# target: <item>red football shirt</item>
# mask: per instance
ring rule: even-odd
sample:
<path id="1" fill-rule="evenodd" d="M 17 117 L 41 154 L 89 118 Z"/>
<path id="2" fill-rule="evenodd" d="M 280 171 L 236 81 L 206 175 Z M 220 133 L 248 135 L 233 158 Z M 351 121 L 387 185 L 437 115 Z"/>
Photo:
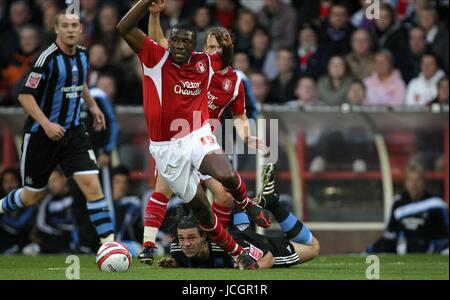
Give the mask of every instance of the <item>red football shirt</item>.
<path id="1" fill-rule="evenodd" d="M 204 53 L 193 52 L 189 62 L 180 66 L 173 61 L 168 50 L 163 48 L 148 37 L 146 37 L 142 48 L 139 54 L 143 70 L 143 106 L 150 138 L 153 141 L 167 141 L 174 137 L 179 138 L 186 135 L 195 130 L 201 128 L 209 118 L 207 95 L 207 91 L 215 71 L 219 70 L 223 65 L 220 54 L 208 55 Z"/>
<path id="2" fill-rule="evenodd" d="M 228 67 L 226 73 L 222 74 L 218 72 L 213 75 L 208 92 L 208 101 L 209 115 L 210 119 L 219 119 L 226 107 L 230 106 L 231 110 L 234 115 L 240 115 L 245 114 L 245 91 L 243 83 L 241 79 L 231 67 Z"/>

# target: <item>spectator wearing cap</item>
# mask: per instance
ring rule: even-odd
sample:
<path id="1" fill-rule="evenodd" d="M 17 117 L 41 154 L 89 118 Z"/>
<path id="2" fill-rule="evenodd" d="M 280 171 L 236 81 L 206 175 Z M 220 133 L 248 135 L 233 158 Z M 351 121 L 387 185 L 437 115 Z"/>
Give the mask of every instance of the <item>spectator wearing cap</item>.
<path id="1" fill-rule="evenodd" d="M 396 106 L 400 106 L 404 104 L 405 94 L 405 84 L 399 71 L 394 68 L 394 60 L 393 56 L 389 50 L 383 49 L 378 52 L 375 56 L 375 65 L 373 74 L 364 80 L 364 83 L 367 89 L 367 96 L 364 104 L 373 106 L 374 105 L 389 106 L 393 107 Z"/>

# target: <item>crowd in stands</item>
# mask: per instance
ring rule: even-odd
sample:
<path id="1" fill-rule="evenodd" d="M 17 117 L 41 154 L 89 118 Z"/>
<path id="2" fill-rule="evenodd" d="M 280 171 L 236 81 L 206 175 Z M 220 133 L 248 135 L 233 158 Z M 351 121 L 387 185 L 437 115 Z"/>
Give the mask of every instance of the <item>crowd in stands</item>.
<path id="1" fill-rule="evenodd" d="M 448 1 L 436 0 L 383 0 L 379 12 L 380 19 L 368 20 L 365 11 L 368 5 L 364 0 L 333 1 L 329 0 L 307 1 L 255 0 L 167 0 L 161 23 L 165 32 L 172 26 L 180 22 L 191 22 L 198 31 L 197 51 L 202 49 L 205 35 L 210 26 L 222 25 L 232 31 L 235 45 L 234 67 L 242 71 L 250 78 L 254 93 L 260 103 L 287 104 L 299 106 L 320 104 L 325 105 L 339 105 L 346 102 L 357 105 L 426 105 L 433 103 L 448 104 L 448 90 L 438 93 L 438 86 L 448 86 L 449 57 L 448 20 Z M 90 86 L 97 86 L 104 90 L 116 104 L 137 105 L 141 102 L 140 64 L 137 57 L 121 38 L 116 28 L 118 21 L 134 2 L 113 0 L 81 0 L 81 15 L 84 28 L 81 44 L 89 49 L 91 69 L 88 80 Z M 54 40 L 53 17 L 66 6 L 63 0 L 0 0 L 0 39 L 2 43 L 0 51 L 0 106 L 18 105 L 17 92 L 30 65 L 41 49 L 46 47 Z M 143 19 L 140 25 L 142 30 L 147 31 L 147 20 Z"/>

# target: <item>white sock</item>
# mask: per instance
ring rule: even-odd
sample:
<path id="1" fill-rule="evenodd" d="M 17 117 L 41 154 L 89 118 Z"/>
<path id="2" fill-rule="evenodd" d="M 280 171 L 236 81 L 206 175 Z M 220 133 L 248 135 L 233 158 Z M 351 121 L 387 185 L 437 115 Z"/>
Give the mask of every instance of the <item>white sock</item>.
<path id="1" fill-rule="evenodd" d="M 145 226 L 144 229 L 143 242 L 150 242 L 154 244 L 156 243 L 156 236 L 159 230 L 159 229 L 155 227 Z"/>
<path id="2" fill-rule="evenodd" d="M 114 234 L 112 234 L 108 235 L 108 236 L 104 238 L 100 238 L 100 240 L 102 244 L 110 242 L 113 242 L 115 238 L 114 239 Z"/>

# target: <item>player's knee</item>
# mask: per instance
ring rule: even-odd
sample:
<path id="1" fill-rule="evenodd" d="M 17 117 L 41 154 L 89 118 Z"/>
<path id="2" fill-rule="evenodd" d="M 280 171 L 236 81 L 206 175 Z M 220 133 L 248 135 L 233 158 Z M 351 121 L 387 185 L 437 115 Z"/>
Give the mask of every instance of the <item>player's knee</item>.
<path id="1" fill-rule="evenodd" d="M 216 173 L 215 179 L 219 181 L 221 183 L 226 187 L 228 187 L 233 186 L 236 181 L 236 174 L 232 168 L 223 168 Z"/>
<path id="2" fill-rule="evenodd" d="M 224 207 L 231 207 L 233 203 L 233 197 L 229 193 L 224 190 L 220 191 L 216 191 L 214 194 L 214 202 L 218 205 Z"/>
<path id="3" fill-rule="evenodd" d="M 22 200 L 25 206 L 30 206 L 35 205 L 40 203 L 40 202 L 43 198 L 45 194 L 45 192 L 44 191 L 40 192 L 32 192 L 28 190 L 24 189 L 21 195 Z"/>
<path id="4" fill-rule="evenodd" d="M 77 182 L 80 188 L 83 192 L 84 193 L 87 200 L 98 200 L 99 198 L 103 198 L 103 195 L 101 186 L 98 180 L 93 179 L 88 177 L 84 178 L 80 177 L 81 178 L 77 178 Z"/>
<path id="5" fill-rule="evenodd" d="M 314 237 L 313 240 L 313 253 L 312 251 L 313 257 L 315 257 L 319 256 L 320 252 L 320 244 L 318 240 Z"/>

